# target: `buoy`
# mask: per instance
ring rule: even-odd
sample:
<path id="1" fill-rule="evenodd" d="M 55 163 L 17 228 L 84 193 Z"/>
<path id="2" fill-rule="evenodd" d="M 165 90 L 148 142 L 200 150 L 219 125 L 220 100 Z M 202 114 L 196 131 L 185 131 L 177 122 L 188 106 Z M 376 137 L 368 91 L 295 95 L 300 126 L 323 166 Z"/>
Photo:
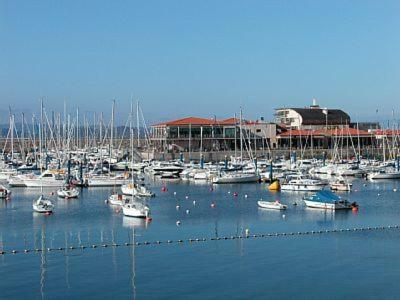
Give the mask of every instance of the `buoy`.
<path id="1" fill-rule="evenodd" d="M 283 213 L 282 218 L 285 218 L 287 216 L 284 214 Z"/>
<path id="2" fill-rule="evenodd" d="M 273 191 L 279 191 L 280 189 L 280 184 L 279 180 L 277 180 L 273 181 L 268 187 L 268 190 Z"/>
<path id="3" fill-rule="evenodd" d="M 152 217 L 146 217 L 146 221 L 149 222 L 153 221 L 152 220 Z"/>
<path id="4" fill-rule="evenodd" d="M 176 225 L 179 226 L 181 225 L 181 223 L 178 219 L 178 221 L 176 221 Z"/>
<path id="5" fill-rule="evenodd" d="M 394 190 L 393 188 L 393 192 L 397 192 L 397 191 L 396 187 Z"/>
<path id="6" fill-rule="evenodd" d="M 231 194 L 231 191 L 228 191 L 228 194 Z"/>
<path id="7" fill-rule="evenodd" d="M 178 205 L 176 205 L 176 209 L 179 210 L 180 208 L 180 206 Z"/>
<path id="8" fill-rule="evenodd" d="M 167 187 L 165 186 L 163 186 L 161 190 L 163 192 L 167 192 Z"/>
<path id="9" fill-rule="evenodd" d="M 186 214 L 189 214 L 190 212 L 190 210 L 188 208 L 186 211 Z"/>
<path id="10" fill-rule="evenodd" d="M 193 201 L 193 205 L 196 205 L 196 201 L 194 199 Z"/>
<path id="11" fill-rule="evenodd" d="M 174 192 L 174 196 L 175 195 L 178 193 Z"/>
<path id="12" fill-rule="evenodd" d="M 215 204 L 213 202 L 211 205 L 212 208 L 215 208 Z"/>
<path id="13" fill-rule="evenodd" d="M 187 199 L 190 197 L 188 196 L 184 197 Z"/>
<path id="14" fill-rule="evenodd" d="M 380 196 L 380 193 L 378 193 L 377 196 Z"/>
<path id="15" fill-rule="evenodd" d="M 213 191 L 213 187 L 210 187 L 209 191 Z"/>
<path id="16" fill-rule="evenodd" d="M 356 206 L 352 208 L 353 213 L 354 212 L 358 211 L 358 206 L 357 208 Z"/>
<path id="17" fill-rule="evenodd" d="M 250 230 L 248 228 L 244 230 L 246 231 L 245 232 L 245 233 L 247 237 L 250 233 Z"/>
<path id="18" fill-rule="evenodd" d="M 236 193 L 235 191 L 233 194 L 234 197 L 237 197 L 238 195 L 237 191 Z"/>
<path id="19" fill-rule="evenodd" d="M 248 195 L 246 194 L 243 196 L 246 198 L 248 198 Z"/>

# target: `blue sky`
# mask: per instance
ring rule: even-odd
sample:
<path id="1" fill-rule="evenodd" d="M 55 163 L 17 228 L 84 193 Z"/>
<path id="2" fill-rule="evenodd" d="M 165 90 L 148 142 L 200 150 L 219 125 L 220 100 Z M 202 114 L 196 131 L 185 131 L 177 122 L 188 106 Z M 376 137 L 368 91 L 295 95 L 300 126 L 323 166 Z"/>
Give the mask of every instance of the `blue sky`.
<path id="1" fill-rule="evenodd" d="M 316 97 L 322 106 L 342 108 L 350 113 L 354 120 L 377 118 L 375 111 L 379 107 L 379 118 L 389 117 L 393 108 L 400 119 L 400 1 L 337 0 L 333 1 L 172 1 L 0 1 L 0 96 L 3 112 L 9 105 L 18 110 L 35 111 L 39 106 L 38 98 L 43 97 L 48 108 L 61 110 L 66 99 L 71 110 L 79 105 L 82 111 L 103 111 L 109 115 L 112 98 L 117 99 L 117 112 L 122 119 L 129 108 L 130 97 L 140 98 L 145 115 L 149 122 L 191 115 L 230 117 L 243 106 L 246 117 L 255 118 L 262 116 L 272 120 L 273 108 L 281 106 L 306 106 Z"/>

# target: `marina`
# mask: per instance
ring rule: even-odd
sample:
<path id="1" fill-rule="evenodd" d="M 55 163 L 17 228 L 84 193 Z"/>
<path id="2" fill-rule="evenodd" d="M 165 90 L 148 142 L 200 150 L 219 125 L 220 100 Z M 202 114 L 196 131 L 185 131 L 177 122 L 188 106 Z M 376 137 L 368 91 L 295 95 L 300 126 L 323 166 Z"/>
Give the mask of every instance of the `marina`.
<path id="1" fill-rule="evenodd" d="M 67 200 L 53 196 L 55 214 L 45 216 L 31 212 L 31 199 L 40 195 L 40 190 L 27 188 L 13 188 L 13 195 L 19 196 L 1 203 L 1 250 L 7 252 L 0 257 L 2 280 L 0 284 L 7 297 L 16 297 L 26 291 L 15 288 L 19 279 L 28 284 L 30 293 L 36 298 L 56 297 L 61 288 L 68 297 L 78 296 L 77 291 L 81 285 L 85 286 L 84 294 L 94 297 L 107 295 L 107 288 L 99 287 L 98 282 L 106 282 L 116 287 L 112 294 L 130 298 L 133 293 L 138 297 L 159 298 L 156 286 L 163 285 L 163 295 L 176 295 L 176 285 L 179 281 L 182 298 L 191 293 L 205 296 L 206 290 L 198 291 L 198 285 L 207 287 L 207 292 L 219 297 L 228 293 L 212 283 L 216 280 L 240 284 L 240 294 L 250 297 L 265 294 L 264 288 L 273 286 L 284 277 L 293 280 L 292 289 L 278 288 L 269 294 L 290 297 L 297 292 L 305 292 L 301 277 L 318 276 L 319 270 L 310 271 L 308 266 L 322 263 L 330 268 L 339 268 L 350 276 L 357 276 L 359 280 L 371 280 L 358 272 L 360 268 L 373 267 L 385 271 L 385 276 L 395 276 L 397 268 L 393 260 L 398 254 L 394 251 L 400 233 L 396 226 L 400 207 L 397 198 L 398 181 L 381 181 L 373 184 L 364 179 L 353 179 L 354 193 L 343 193 L 349 200 L 359 202 L 360 208 L 357 212 L 316 210 L 307 208 L 297 192 L 269 192 L 266 184 L 216 185 L 210 190 L 210 183 L 192 183 L 151 181 L 151 189 L 157 194 L 148 201 L 153 219 L 149 221 L 124 216 L 121 210 L 104 202 L 114 189 L 105 187 L 83 189 L 79 198 Z M 283 212 L 258 208 L 257 202 L 261 198 L 278 200 L 289 207 Z M 311 259 L 311 255 L 322 251 L 329 257 L 333 250 L 336 258 L 328 264 L 325 256 Z M 335 280 L 337 273 L 331 272 L 318 287 Z M 262 259 L 261 253 L 280 253 L 279 258 Z M 6 275 L 13 268 L 18 268 L 18 281 Z M 261 277 L 252 275 L 255 270 L 275 279 L 266 281 Z M 312 292 L 316 297 L 327 292 L 318 288 Z M 332 291 L 332 295 L 348 295 L 353 292 Z M 135 246 L 135 270 L 132 270 L 132 254 Z M 374 278 L 369 284 L 376 286 L 383 281 Z M 358 266 L 348 262 L 349 257 L 356 257 Z M 398 288 L 389 286 L 383 293 L 390 293 Z M 381 231 L 381 226 L 389 226 L 390 231 Z M 46 188 L 44 192 L 48 195 L 55 190 Z M 183 270 L 194 270 L 181 277 Z M 134 244 L 131 236 L 134 229 L 136 237 Z M 134 286 L 129 283 L 133 275 L 135 279 Z M 236 263 L 243 266 L 240 272 L 236 267 Z M 369 257 L 379 255 L 379 260 Z M 318 234 L 332 232 L 328 236 Z M 210 274 L 206 280 L 202 274 Z M 253 286 L 262 285 L 262 290 Z M 26 254 L 23 249 L 31 249 Z M 371 239 L 377 242 L 370 245 Z"/>
<path id="2" fill-rule="evenodd" d="M 0 110 L 0 300 L 105 299 L 286 299 L 397 299 L 400 292 L 400 181 L 399 54 L 400 2 L 395 0 L 331 1 L 278 1 L 270 0 L 238 1 L 48 1 L 6 1 L 1 1 Z"/>

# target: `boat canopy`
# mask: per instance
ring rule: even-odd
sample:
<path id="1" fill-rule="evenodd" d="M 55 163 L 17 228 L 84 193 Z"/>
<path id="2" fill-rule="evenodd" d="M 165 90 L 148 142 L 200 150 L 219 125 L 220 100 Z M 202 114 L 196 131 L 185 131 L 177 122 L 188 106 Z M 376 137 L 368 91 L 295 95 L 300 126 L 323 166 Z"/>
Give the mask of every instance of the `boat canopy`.
<path id="1" fill-rule="evenodd" d="M 310 197 L 310 200 L 313 201 L 327 203 L 338 201 L 340 200 L 340 197 L 329 190 L 323 190 L 319 191 Z"/>

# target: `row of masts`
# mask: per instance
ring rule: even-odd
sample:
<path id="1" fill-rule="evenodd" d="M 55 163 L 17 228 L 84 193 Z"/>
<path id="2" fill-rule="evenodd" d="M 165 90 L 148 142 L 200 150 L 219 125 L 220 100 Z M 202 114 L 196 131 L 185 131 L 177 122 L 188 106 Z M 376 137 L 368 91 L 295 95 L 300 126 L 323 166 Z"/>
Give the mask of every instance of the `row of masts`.
<path id="1" fill-rule="evenodd" d="M 41 158 L 44 152 L 51 150 L 56 153 L 57 158 L 61 158 L 62 153 L 80 150 L 84 151 L 92 147 L 109 148 L 109 153 L 113 153 L 115 149 L 120 149 L 125 139 L 131 139 L 130 133 L 136 130 L 136 147 L 139 148 L 149 145 L 149 132 L 147 129 L 142 110 L 137 100 L 136 105 L 136 119 L 135 121 L 134 103 L 132 99 L 131 104 L 131 108 L 121 136 L 121 126 L 116 126 L 115 110 L 116 104 L 115 100 L 112 101 L 111 115 L 110 121 L 106 123 L 103 112 L 98 113 L 94 112 L 91 121 L 87 113 L 81 116 L 79 108 L 76 109 L 76 114 L 67 113 L 67 105 L 64 101 L 64 114 L 52 112 L 50 117 L 44 105 L 44 101 L 40 99 L 40 106 L 39 119 L 33 112 L 30 123 L 27 119 L 24 112 L 22 112 L 20 122 L 16 124 L 16 115 L 10 107 L 9 112 L 9 128 L 3 144 L 3 153 L 9 153 L 11 161 L 15 159 L 18 152 L 24 162 L 30 149 L 32 150 L 35 158 L 39 155 Z M 124 135 L 129 123 L 129 133 L 128 138 Z"/>

